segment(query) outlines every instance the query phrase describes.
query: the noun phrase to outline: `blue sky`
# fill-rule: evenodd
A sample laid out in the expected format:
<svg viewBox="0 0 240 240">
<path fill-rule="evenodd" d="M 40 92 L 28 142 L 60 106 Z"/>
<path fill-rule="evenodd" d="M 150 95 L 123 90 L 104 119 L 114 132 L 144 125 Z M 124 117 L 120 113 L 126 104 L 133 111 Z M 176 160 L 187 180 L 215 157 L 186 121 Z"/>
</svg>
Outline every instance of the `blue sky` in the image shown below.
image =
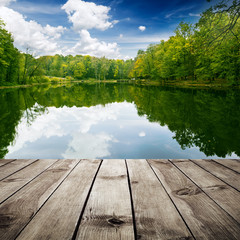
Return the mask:
<svg viewBox="0 0 240 240">
<path fill-rule="evenodd" d="M 109 58 L 120 58 L 124 59 L 136 57 L 138 49 L 145 49 L 149 44 L 161 42 L 159 40 L 167 40 L 173 33 L 180 21 L 191 23 L 196 23 L 202 11 L 210 7 L 216 0 L 209 3 L 205 0 L 163 0 L 90 0 L 86 1 L 78 0 L 0 0 L 0 17 L 6 22 L 6 27 L 14 36 L 16 46 L 23 51 L 30 50 L 35 56 L 44 55 L 52 55 L 57 53 L 65 55 L 70 54 L 74 55 L 78 54 L 99 56 L 105 56 Z"/>
</svg>

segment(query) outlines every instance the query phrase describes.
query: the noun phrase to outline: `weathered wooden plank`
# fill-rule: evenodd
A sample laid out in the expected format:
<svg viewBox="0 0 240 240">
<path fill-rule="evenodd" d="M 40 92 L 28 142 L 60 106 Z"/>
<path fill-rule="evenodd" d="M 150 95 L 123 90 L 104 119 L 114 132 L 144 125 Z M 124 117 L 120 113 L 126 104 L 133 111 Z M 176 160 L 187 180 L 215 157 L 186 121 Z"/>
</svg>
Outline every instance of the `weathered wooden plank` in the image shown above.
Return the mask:
<svg viewBox="0 0 240 240">
<path fill-rule="evenodd" d="M 17 159 L 0 159 L 0 167 L 13 161 Z"/>
<path fill-rule="evenodd" d="M 0 167 L 0 180 L 1 180 L 7 177 L 17 171 L 36 161 L 36 159 L 18 159 Z"/>
<path fill-rule="evenodd" d="M 41 209 L 27 226 L 21 233 L 17 239 L 33 239 L 37 240 L 44 239 L 72 239 L 73 234 L 76 227 L 82 210 L 93 180 L 96 173 L 100 164 L 101 160 L 82 160 L 76 167 Z"/>
<path fill-rule="evenodd" d="M 196 184 L 216 202 L 220 206 L 227 212 L 237 221 L 240 223 L 240 209 L 239 205 L 240 201 L 240 193 L 211 174 L 192 162 L 188 160 L 170 160 L 182 171 Z"/>
<path fill-rule="evenodd" d="M 39 174 L 42 172 L 55 162 L 58 160 L 46 159 L 41 159 L 43 160 L 38 160 L 29 165 L 13 174 L 1 181 L 0 182 L 0 187 L 1 191 L 0 198 L 0 203 L 1 203 L 11 195 L 13 194 L 22 187 L 29 182 Z"/>
<path fill-rule="evenodd" d="M 196 239 L 239 239 L 240 233 L 240 225 L 230 216 L 211 199 L 199 188 L 191 181 L 179 170 L 171 163 L 169 162 L 157 160 L 149 160 L 149 162 L 153 168 L 159 178 L 163 184 L 166 190 L 171 197 L 182 216 Z"/>
<path fill-rule="evenodd" d="M 236 159 L 212 159 L 216 162 L 218 162 L 218 163 L 223 165 L 239 173 L 240 173 L 240 162 Z"/>
<path fill-rule="evenodd" d="M 48 169 L 41 174 L 30 183 L 13 195 L 0 205 L 0 240 L 12 239 L 16 239 L 15 238 L 23 228 L 31 219 L 36 213 L 43 204 L 61 183 L 73 168 L 78 162 L 73 160 L 60 160 L 55 163 Z"/>
<path fill-rule="evenodd" d="M 130 159 L 132 160 L 127 160 L 127 164 L 128 168 L 131 186 L 133 203 L 134 207 L 136 226 L 137 235 L 137 239 L 192 239 L 192 236 L 168 195 L 167 194 L 146 160 L 134 159 L 136 160 Z"/>
<path fill-rule="evenodd" d="M 208 171 L 215 176 L 219 178 L 225 182 L 239 191 L 240 191 L 240 174 L 227 168 L 226 167 L 215 162 L 211 160 L 207 159 L 196 159 L 192 161 L 203 168 Z"/>
<path fill-rule="evenodd" d="M 131 206 L 130 195 L 128 185 L 126 165 L 124 160 L 103 160 L 103 162 L 97 176 L 90 195 L 80 224 L 76 239 L 86 240 L 105 239 L 112 239 L 110 240 L 119 239 L 134 239 L 134 233 Z"/>
</svg>

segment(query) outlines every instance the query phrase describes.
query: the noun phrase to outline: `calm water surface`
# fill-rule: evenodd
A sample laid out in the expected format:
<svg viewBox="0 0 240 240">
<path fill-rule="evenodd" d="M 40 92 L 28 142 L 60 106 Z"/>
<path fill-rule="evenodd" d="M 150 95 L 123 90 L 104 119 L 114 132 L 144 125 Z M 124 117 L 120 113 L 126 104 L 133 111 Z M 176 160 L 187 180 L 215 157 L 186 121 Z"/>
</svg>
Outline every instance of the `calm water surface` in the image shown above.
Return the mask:
<svg viewBox="0 0 240 240">
<path fill-rule="evenodd" d="M 82 84 L 62 86 L 59 85 L 17 89 L 8 89 L 0 90 L 0 158 L 208 158 L 235 158 L 240 156 L 240 96 L 239 91 L 177 89 L 157 86 L 145 86 L 129 84 L 108 83 L 104 84 Z"/>
</svg>

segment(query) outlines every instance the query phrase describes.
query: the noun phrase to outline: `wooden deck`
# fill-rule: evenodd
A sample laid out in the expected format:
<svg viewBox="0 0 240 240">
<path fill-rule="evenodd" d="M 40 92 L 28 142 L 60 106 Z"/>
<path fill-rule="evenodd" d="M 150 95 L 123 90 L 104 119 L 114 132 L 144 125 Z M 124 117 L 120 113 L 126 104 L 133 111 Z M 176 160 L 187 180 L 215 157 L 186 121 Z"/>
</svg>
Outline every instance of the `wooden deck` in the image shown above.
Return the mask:
<svg viewBox="0 0 240 240">
<path fill-rule="evenodd" d="M 127 160 L 72 160 L 68 159 L 62 160 L 41 160 L 25 159 L 11 160 L 1 159 L 0 164 L 0 240 L 22 239 L 26 240 L 35 239 L 53 239 L 60 240 L 65 239 L 108 240 L 120 239 L 124 240 L 133 239 L 202 239 L 240 239 L 240 160 L 225 159 L 221 160 L 150 160 L 141 159 Z"/>
</svg>

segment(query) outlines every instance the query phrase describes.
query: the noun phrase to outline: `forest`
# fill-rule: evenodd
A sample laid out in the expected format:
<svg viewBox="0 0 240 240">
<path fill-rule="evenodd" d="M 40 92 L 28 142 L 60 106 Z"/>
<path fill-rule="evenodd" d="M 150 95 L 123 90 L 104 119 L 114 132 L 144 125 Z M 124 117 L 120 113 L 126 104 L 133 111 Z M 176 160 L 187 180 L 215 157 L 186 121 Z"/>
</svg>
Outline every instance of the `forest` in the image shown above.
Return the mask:
<svg viewBox="0 0 240 240">
<path fill-rule="evenodd" d="M 126 60 L 114 59 L 108 59 L 104 57 L 99 58 L 87 55 L 65 56 L 60 55 L 35 57 L 29 53 L 32 51 L 28 48 L 25 53 L 20 52 L 14 45 L 14 40 L 12 36 L 5 28 L 4 22 L 0 20 L 0 85 L 11 85 L 26 84 L 65 80 L 69 81 L 74 80 L 84 80 L 91 79 L 98 80 L 139 79 L 154 80 L 163 82 L 172 81 L 207 81 L 211 83 L 218 80 L 225 80 L 230 85 L 239 85 L 240 67 L 240 4 L 239 0 L 234 0 L 230 6 L 226 0 L 210 8 L 201 14 L 199 21 L 194 25 L 189 23 L 181 22 L 175 30 L 175 34 L 166 41 L 160 41 L 160 43 L 151 45 L 145 50 L 139 50 L 135 59 Z"/>
</svg>

